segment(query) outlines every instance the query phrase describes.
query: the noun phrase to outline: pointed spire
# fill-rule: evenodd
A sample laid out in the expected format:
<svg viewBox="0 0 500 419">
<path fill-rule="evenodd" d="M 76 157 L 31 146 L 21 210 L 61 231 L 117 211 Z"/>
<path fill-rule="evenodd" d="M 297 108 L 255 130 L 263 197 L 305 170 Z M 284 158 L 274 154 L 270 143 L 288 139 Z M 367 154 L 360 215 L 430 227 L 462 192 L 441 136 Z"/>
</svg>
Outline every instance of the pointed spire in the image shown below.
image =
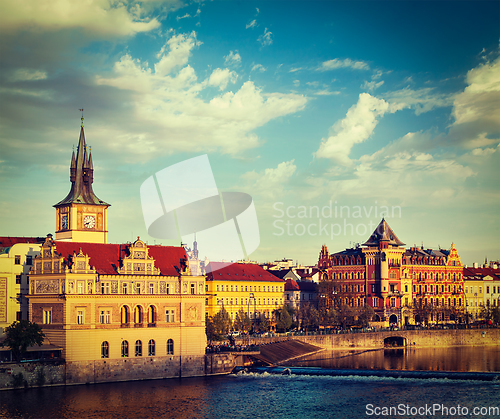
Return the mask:
<svg viewBox="0 0 500 419">
<path fill-rule="evenodd" d="M 83 125 L 83 114 L 82 117 L 82 126 L 80 131 L 80 135 L 75 159 L 74 149 L 73 151 L 70 169 L 70 178 L 72 185 L 69 193 L 64 200 L 55 205 L 56 207 L 73 203 L 83 203 L 110 206 L 105 202 L 100 200 L 94 193 L 92 189 L 93 175 L 93 163 L 89 146 L 89 154 L 87 154 L 87 148 Z"/>
<path fill-rule="evenodd" d="M 362 245 L 371 246 L 378 246 L 380 242 L 388 242 L 388 244 L 396 246 L 402 246 L 405 244 L 400 241 L 388 224 L 383 218 L 368 240 Z"/>
</svg>

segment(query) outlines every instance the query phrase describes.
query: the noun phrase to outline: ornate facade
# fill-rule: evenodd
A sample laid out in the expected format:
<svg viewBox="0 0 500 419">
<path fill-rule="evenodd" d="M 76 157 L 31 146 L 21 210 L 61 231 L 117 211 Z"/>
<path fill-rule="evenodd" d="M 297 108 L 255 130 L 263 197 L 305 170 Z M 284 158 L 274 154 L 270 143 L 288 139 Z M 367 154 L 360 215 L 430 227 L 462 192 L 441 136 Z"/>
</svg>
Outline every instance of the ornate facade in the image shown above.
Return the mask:
<svg viewBox="0 0 500 419">
<path fill-rule="evenodd" d="M 204 355 L 206 343 L 205 326 L 205 278 L 200 275 L 193 275 L 185 249 L 181 247 L 149 246 L 139 238 L 132 244 L 107 244 L 107 209 L 109 205 L 95 196 L 91 186 L 93 178 L 92 157 L 87 152 L 82 127 L 77 155 L 71 162 L 71 190 L 67 197 L 56 205 L 56 241 L 49 234 L 41 246 L 39 255 L 33 258 L 29 284 L 29 308 L 30 320 L 39 324 L 51 343 L 62 349 L 62 356 L 66 362 L 67 383 L 72 383 L 204 375 Z"/>
<path fill-rule="evenodd" d="M 342 304 L 354 307 L 368 305 L 376 311 L 374 321 L 386 324 L 405 324 L 426 322 L 457 321 L 463 319 L 465 302 L 463 292 L 463 268 L 457 251 L 453 243 L 450 250 L 441 249 L 437 250 L 412 247 L 407 250 L 384 219 L 383 219 L 368 240 L 363 245 L 330 255 L 326 246 L 322 246 L 317 267 L 323 271 L 321 281 L 325 284 L 330 284 L 327 294 L 323 294 L 322 305 Z"/>
</svg>

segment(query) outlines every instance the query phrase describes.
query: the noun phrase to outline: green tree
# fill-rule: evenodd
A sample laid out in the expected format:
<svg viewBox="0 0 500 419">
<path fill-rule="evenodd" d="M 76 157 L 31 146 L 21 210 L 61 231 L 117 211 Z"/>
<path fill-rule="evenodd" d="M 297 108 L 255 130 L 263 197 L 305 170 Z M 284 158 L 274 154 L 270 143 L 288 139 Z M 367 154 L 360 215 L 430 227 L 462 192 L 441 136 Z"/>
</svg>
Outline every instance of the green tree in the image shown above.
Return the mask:
<svg viewBox="0 0 500 419">
<path fill-rule="evenodd" d="M 259 327 L 260 331 L 266 332 L 269 331 L 271 324 L 269 318 L 264 314 L 262 314 L 260 320 L 260 322 Z"/>
<path fill-rule="evenodd" d="M 4 330 L 6 337 L 2 345 L 4 347 L 10 347 L 12 355 L 15 361 L 19 361 L 26 351 L 29 346 L 37 345 L 41 347 L 45 336 L 38 324 L 30 322 L 29 320 L 22 320 L 14 322 Z"/>
<path fill-rule="evenodd" d="M 367 305 L 358 308 L 357 313 L 358 321 L 357 319 L 357 324 L 362 327 L 367 327 L 369 323 L 375 314 L 375 312 L 373 308 Z"/>
<path fill-rule="evenodd" d="M 293 322 L 292 316 L 291 315 L 289 311 L 289 308 L 286 304 L 280 311 L 279 309 L 279 313 L 277 316 L 277 324 L 276 324 L 278 331 L 285 332 L 289 330 Z"/>
<path fill-rule="evenodd" d="M 320 321 L 320 315 L 317 309 L 313 306 L 309 304 L 301 305 L 299 312 L 300 327 L 306 330 L 313 329 L 317 329 L 319 325 Z"/>
<path fill-rule="evenodd" d="M 216 335 L 220 337 L 227 335 L 232 328 L 232 322 L 228 313 L 223 306 L 222 309 L 213 316 L 213 321 Z"/>
<path fill-rule="evenodd" d="M 252 323 L 247 313 L 244 312 L 241 308 L 236 314 L 235 320 L 233 324 L 234 329 L 240 331 L 244 331 L 246 332 L 250 330 L 252 326 Z"/>
<path fill-rule="evenodd" d="M 320 310 L 320 325 L 324 326 L 325 327 L 329 327 L 334 326 L 337 322 L 337 315 L 336 311 L 332 308 L 326 309 L 328 308 L 324 307 Z"/>
<path fill-rule="evenodd" d="M 352 307 L 346 304 L 341 304 L 343 305 L 340 305 L 337 311 L 337 318 L 338 324 L 339 322 L 343 329 L 345 329 L 355 323 L 354 319 L 356 314 Z"/>
</svg>

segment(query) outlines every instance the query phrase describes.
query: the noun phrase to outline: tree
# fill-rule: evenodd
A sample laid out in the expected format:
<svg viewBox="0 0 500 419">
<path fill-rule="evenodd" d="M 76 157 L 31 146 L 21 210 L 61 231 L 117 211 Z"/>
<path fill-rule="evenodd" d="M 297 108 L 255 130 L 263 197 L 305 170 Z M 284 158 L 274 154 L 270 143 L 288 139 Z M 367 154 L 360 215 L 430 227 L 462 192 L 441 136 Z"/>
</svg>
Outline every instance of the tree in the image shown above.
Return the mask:
<svg viewBox="0 0 500 419">
<path fill-rule="evenodd" d="M 367 327 L 369 323 L 372 319 L 375 313 L 374 309 L 371 307 L 367 305 L 358 308 L 357 313 L 358 320 L 357 321 L 358 325 L 362 327 Z"/>
<path fill-rule="evenodd" d="M 309 304 L 305 304 L 300 307 L 298 317 L 299 315 L 300 324 L 301 328 L 306 330 L 313 329 L 313 330 L 318 328 L 320 321 L 320 315 L 317 309 L 313 306 Z"/>
<path fill-rule="evenodd" d="M 287 305 L 285 305 L 280 311 L 279 309 L 279 313 L 277 316 L 277 322 L 276 326 L 278 330 L 284 332 L 288 331 L 292 324 L 293 320 L 291 314 L 289 313 L 289 309 Z"/>
<path fill-rule="evenodd" d="M 235 320 L 233 324 L 234 329 L 240 331 L 245 331 L 245 332 L 249 331 L 252 325 L 252 323 L 247 313 L 244 312 L 242 308 L 236 314 Z"/>
<path fill-rule="evenodd" d="M 320 325 L 324 326 L 325 327 L 330 327 L 335 325 L 336 323 L 337 315 L 336 311 L 332 308 L 328 309 L 324 306 L 320 311 Z"/>
<path fill-rule="evenodd" d="M 213 316 L 213 321 L 216 335 L 223 336 L 229 333 L 232 327 L 232 322 L 228 313 L 223 306 L 222 309 Z"/>
<path fill-rule="evenodd" d="M 26 351 L 29 346 L 37 345 L 42 346 L 45 335 L 39 325 L 28 320 L 21 320 L 14 322 L 4 330 L 6 337 L 2 345 L 4 347 L 10 347 L 12 355 L 15 361 L 19 361 Z"/>
</svg>

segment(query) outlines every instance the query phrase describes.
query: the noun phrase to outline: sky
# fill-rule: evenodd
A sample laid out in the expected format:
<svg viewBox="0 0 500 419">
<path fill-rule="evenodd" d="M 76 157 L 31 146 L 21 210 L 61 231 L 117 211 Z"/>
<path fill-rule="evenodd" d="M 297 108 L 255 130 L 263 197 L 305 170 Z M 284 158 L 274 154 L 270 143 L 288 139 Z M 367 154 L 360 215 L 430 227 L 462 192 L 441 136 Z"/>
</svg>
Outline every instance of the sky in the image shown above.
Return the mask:
<svg viewBox="0 0 500 419">
<path fill-rule="evenodd" d="M 219 192 L 244 192 L 252 196 L 258 218 L 260 245 L 248 258 L 261 262 L 289 258 L 301 264 L 315 265 L 323 243 L 333 253 L 366 241 L 383 216 L 405 246 L 449 249 L 454 242 L 464 264 L 500 259 L 500 47 L 500 3 L 496 1 L 223 1 L 3 0 L 0 7 L 0 236 L 44 236 L 55 231 L 55 204 L 64 198 L 70 190 L 69 167 L 73 146 L 77 146 L 83 108 L 86 140 L 93 153 L 95 194 L 108 203 L 109 242 L 122 243 L 140 238 L 151 244 L 178 245 L 180 241 L 149 237 L 139 200 L 141 183 L 158 171 L 185 160 L 207 154 Z"/>
</svg>

